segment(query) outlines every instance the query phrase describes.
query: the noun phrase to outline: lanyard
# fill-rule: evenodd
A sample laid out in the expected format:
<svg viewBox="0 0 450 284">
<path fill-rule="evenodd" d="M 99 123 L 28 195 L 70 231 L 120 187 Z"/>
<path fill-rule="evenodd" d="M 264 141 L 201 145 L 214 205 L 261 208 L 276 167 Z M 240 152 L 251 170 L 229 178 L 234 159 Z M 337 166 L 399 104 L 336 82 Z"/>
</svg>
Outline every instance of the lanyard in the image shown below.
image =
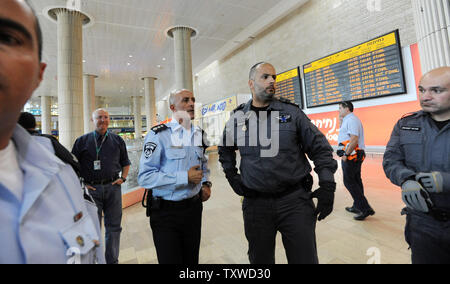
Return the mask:
<svg viewBox="0 0 450 284">
<path fill-rule="evenodd" d="M 94 138 L 96 149 L 97 160 L 99 160 L 99 154 L 103 145 L 104 142 L 108 135 L 108 131 L 107 131 L 102 140 L 100 147 L 98 145 L 96 137 L 96 131 L 94 131 Z"/>
</svg>

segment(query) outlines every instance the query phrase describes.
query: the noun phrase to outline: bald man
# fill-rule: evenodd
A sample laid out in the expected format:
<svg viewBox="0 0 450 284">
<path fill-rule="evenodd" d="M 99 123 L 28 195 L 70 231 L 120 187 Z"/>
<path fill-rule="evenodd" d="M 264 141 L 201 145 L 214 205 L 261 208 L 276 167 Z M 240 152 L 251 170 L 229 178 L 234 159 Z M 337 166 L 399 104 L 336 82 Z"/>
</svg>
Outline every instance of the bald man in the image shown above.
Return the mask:
<svg viewBox="0 0 450 284">
<path fill-rule="evenodd" d="M 395 126 L 384 156 L 383 165 L 386 175 L 392 182 L 402 188 L 402 198 L 407 206 L 401 213 L 407 215 L 405 234 L 406 240 L 411 247 L 412 255 L 412 263 L 450 263 L 450 107 L 450 67 L 443 67 L 430 71 L 421 78 L 419 86 L 421 111 L 406 115 Z"/>
<path fill-rule="evenodd" d="M 95 131 L 84 135 L 78 138 L 73 147 L 72 152 L 77 158 L 80 164 L 81 170 L 81 174 L 98 208 L 98 217 L 101 223 L 103 212 L 105 221 L 105 237 L 106 249 L 105 256 L 107 264 L 117 264 L 119 255 L 122 212 L 122 199 L 121 184 L 125 182 L 128 174 L 131 163 L 128 157 L 125 141 L 119 136 L 108 131 L 110 120 L 109 113 L 103 109 L 97 109 L 91 117 L 95 127 Z"/>
</svg>

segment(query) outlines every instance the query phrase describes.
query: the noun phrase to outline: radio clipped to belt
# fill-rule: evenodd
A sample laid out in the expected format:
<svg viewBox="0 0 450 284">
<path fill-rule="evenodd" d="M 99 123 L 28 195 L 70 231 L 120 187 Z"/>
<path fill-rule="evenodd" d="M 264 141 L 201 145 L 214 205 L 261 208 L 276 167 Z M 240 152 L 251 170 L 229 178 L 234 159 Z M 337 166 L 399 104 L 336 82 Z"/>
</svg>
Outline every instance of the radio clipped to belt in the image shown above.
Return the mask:
<svg viewBox="0 0 450 284">
<path fill-rule="evenodd" d="M 349 140 L 341 142 L 338 146 L 337 155 L 340 157 L 347 156 L 347 160 L 357 162 L 363 162 L 366 156 L 364 150 L 360 149 L 358 145 L 356 145 L 355 149 L 349 155 L 345 153 L 350 142 L 350 140 Z"/>
</svg>

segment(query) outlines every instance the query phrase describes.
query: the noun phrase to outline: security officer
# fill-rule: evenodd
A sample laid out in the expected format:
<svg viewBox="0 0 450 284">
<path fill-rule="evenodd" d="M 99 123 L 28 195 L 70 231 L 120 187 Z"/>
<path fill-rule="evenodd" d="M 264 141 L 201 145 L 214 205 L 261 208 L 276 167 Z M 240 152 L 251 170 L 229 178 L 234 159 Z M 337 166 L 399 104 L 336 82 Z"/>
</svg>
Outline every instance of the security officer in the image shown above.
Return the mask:
<svg viewBox="0 0 450 284">
<path fill-rule="evenodd" d="M 383 165 L 387 177 L 395 184 L 402 188 L 402 198 L 407 206 L 401 214 L 407 214 L 407 221 L 405 231 L 405 237 L 412 250 L 412 260 L 413 264 L 426 263 L 450 263 L 450 107 L 450 67 L 442 67 L 431 71 L 423 76 L 419 84 L 420 100 L 422 111 L 417 112 L 404 116 L 395 126 L 384 156 Z"/>
<path fill-rule="evenodd" d="M 2 0 L 0 7 L 0 99 L 0 168 L 0 263 L 93 263 L 97 261 L 95 248 L 99 245 L 97 229 L 87 211 L 79 181 L 71 167 L 63 162 L 50 152 L 51 142 L 47 139 L 35 139 L 21 127 L 16 124 L 22 108 L 42 80 L 46 64 L 41 62 L 41 51 L 42 41 L 39 23 L 32 9 L 26 1 L 14 0 Z"/>
<path fill-rule="evenodd" d="M 146 138 L 143 153 L 141 158 L 138 179 L 140 186 L 151 190 L 152 194 L 148 206 L 151 206 L 150 213 L 150 224 L 152 229 L 154 242 L 156 248 L 159 264 L 198 264 L 201 233 L 202 211 L 203 207 L 202 202 L 210 198 L 212 184 L 209 180 L 209 171 L 207 167 L 207 160 L 204 153 L 203 133 L 201 129 L 192 125 L 191 120 L 195 118 L 194 111 L 195 99 L 191 91 L 185 90 L 179 90 L 170 95 L 170 108 L 173 113 L 173 119 L 169 124 L 156 126 L 150 131 Z"/>
<path fill-rule="evenodd" d="M 95 131 L 84 135 L 77 139 L 73 147 L 72 152 L 79 162 L 81 170 L 81 175 L 90 191 L 89 191 L 95 201 L 98 208 L 98 217 L 101 224 L 103 212 L 105 221 L 105 246 L 106 244 L 105 256 L 107 264 L 117 264 L 119 256 L 122 213 L 122 197 L 121 184 L 126 181 L 131 163 L 128 157 L 125 141 L 119 136 L 108 131 L 110 120 L 108 112 L 103 109 L 97 109 L 92 116 L 92 120 L 95 126 Z"/>
<path fill-rule="evenodd" d="M 361 175 L 361 170 L 365 155 L 364 131 L 363 126 L 359 118 L 353 113 L 354 109 L 353 103 L 349 101 L 344 101 L 339 104 L 339 117 L 342 118 L 338 139 L 338 143 L 340 148 L 337 153 L 342 159 L 341 163 L 342 167 L 344 184 L 354 200 L 353 206 L 344 208 L 349 212 L 357 214 L 354 218 L 355 220 L 362 221 L 368 217 L 374 215 L 375 213 L 364 194 L 364 187 Z"/>
<path fill-rule="evenodd" d="M 289 263 L 318 263 L 315 232 L 316 218 L 320 221 L 332 212 L 335 187 L 334 174 L 337 169 L 337 164 L 332 155 L 333 150 L 324 136 L 310 121 L 297 105 L 282 101 L 273 98 L 276 91 L 276 71 L 272 65 L 263 62 L 251 67 L 249 84 L 252 94 L 252 100 L 236 109 L 232 118 L 228 121 L 224 134 L 222 144 L 219 148 L 219 156 L 226 176 L 233 190 L 239 195 L 244 196 L 243 209 L 245 232 L 249 245 L 249 258 L 251 264 L 271 264 L 275 262 L 275 242 L 277 230 L 281 232 L 287 257 Z M 320 189 L 311 194 L 312 181 L 310 164 L 305 154 L 315 163 L 315 170 L 319 176 Z M 241 156 L 240 175 L 236 167 L 236 150 L 239 150 Z M 318 198 L 317 210 L 315 210 L 312 197 Z M 270 133 L 270 141 L 264 141 L 268 133 Z"/>
</svg>

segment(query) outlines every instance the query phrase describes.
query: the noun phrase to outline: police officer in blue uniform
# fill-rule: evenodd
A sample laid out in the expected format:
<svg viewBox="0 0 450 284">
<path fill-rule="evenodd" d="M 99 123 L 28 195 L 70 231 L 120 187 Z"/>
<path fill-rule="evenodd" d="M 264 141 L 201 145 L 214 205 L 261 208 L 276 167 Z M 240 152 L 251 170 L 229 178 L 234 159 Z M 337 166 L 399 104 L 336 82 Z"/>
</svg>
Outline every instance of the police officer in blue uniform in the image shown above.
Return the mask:
<svg viewBox="0 0 450 284">
<path fill-rule="evenodd" d="M 210 198 L 212 184 L 209 180 L 209 171 L 207 165 L 207 160 L 204 153 L 205 147 L 203 140 L 203 132 L 200 128 L 192 126 L 191 121 L 195 117 L 194 112 L 195 99 L 191 91 L 181 90 L 170 94 L 170 108 L 173 112 L 173 118 L 170 123 L 154 127 L 148 134 L 145 140 L 138 178 L 139 185 L 150 190 L 150 198 L 147 206 L 150 206 L 150 223 L 152 230 L 159 264 L 199 264 L 199 252 L 201 237 L 201 230 L 203 202 Z"/>
<path fill-rule="evenodd" d="M 407 215 L 407 221 L 405 231 L 406 240 L 411 247 L 413 264 L 450 263 L 450 67 L 442 67 L 431 71 L 423 76 L 419 84 L 420 100 L 422 111 L 417 112 L 407 115 L 398 121 L 394 128 L 383 159 L 383 166 L 387 177 L 396 185 L 400 186 L 402 190 L 402 199 L 407 206 L 402 213 Z"/>
<path fill-rule="evenodd" d="M 244 218 L 245 233 L 249 244 L 249 258 L 251 264 L 268 264 L 275 263 L 275 242 L 277 231 L 281 232 L 287 257 L 289 263 L 318 263 L 315 232 L 316 219 L 322 220 L 332 212 L 335 187 L 334 174 L 337 169 L 337 163 L 333 158 L 333 151 L 325 137 L 310 121 L 298 106 L 285 101 L 274 99 L 276 88 L 276 71 L 272 65 L 263 62 L 251 67 L 249 85 L 252 92 L 252 100 L 238 107 L 229 121 L 224 132 L 222 144 L 219 148 L 219 156 L 226 176 L 232 188 L 237 194 L 245 197 L 242 205 Z M 312 180 L 311 167 L 306 155 L 314 162 L 319 179 L 320 188 L 311 194 Z M 236 167 L 236 150 L 239 150 L 241 156 L 240 175 Z M 315 208 L 312 197 L 318 198 L 317 208 Z"/>
<path fill-rule="evenodd" d="M 80 182 L 69 164 L 64 163 L 51 152 L 52 148 L 50 140 L 31 136 L 26 130 L 16 124 L 23 106 L 41 82 L 46 65 L 41 60 L 42 39 L 38 20 L 27 2 L 16 0 L 2 0 L 0 7 L 0 130 L 0 201 L 0 263 L 97 263 L 96 248 L 99 244 L 99 228 L 95 226 L 84 201 Z"/>
</svg>

